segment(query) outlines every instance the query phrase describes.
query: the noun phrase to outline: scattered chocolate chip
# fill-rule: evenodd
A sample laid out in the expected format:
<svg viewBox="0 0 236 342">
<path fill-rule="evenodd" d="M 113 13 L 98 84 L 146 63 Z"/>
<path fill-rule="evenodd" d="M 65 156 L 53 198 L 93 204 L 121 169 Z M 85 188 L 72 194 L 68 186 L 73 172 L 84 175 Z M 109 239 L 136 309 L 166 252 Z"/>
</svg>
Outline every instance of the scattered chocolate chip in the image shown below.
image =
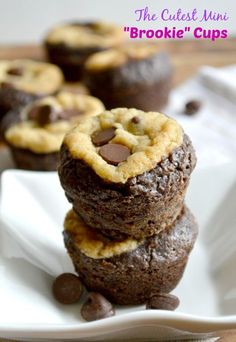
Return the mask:
<svg viewBox="0 0 236 342">
<path fill-rule="evenodd" d="M 58 115 L 60 118 L 60 119 L 64 120 L 68 120 L 73 117 L 75 116 L 79 116 L 79 115 L 83 114 L 83 111 L 80 111 L 76 109 L 68 109 L 64 110 L 58 113 Z"/>
<path fill-rule="evenodd" d="M 23 74 L 23 69 L 19 67 L 15 67 L 15 68 L 8 69 L 7 74 L 17 76 L 22 76 Z"/>
<path fill-rule="evenodd" d="M 131 122 L 136 124 L 140 123 L 140 118 L 136 116 L 134 116 L 131 120 Z"/>
<path fill-rule="evenodd" d="M 41 126 L 42 126 L 58 121 L 59 117 L 58 118 L 58 113 L 52 106 L 48 105 L 45 104 L 45 105 L 36 106 L 31 109 L 28 113 L 28 118 L 35 121 Z"/>
<path fill-rule="evenodd" d="M 108 163 L 116 166 L 117 165 L 122 162 L 126 160 L 130 155 L 131 154 L 129 148 L 123 145 L 119 144 L 107 144 L 103 146 L 102 146 L 99 151 L 100 156 Z"/>
<path fill-rule="evenodd" d="M 108 143 L 109 141 L 115 137 L 115 128 L 109 128 L 107 129 L 98 131 L 94 133 L 92 137 L 92 141 L 95 146 L 101 146 Z"/>
<path fill-rule="evenodd" d="M 115 313 L 114 309 L 111 303 L 104 297 L 100 294 L 95 292 L 90 292 L 86 301 L 83 305 L 81 309 L 81 314 L 83 318 L 87 321 L 92 321 L 101 319 L 113 316 Z"/>
<path fill-rule="evenodd" d="M 186 103 L 184 113 L 187 115 L 192 115 L 196 113 L 200 110 L 201 106 L 201 102 L 197 100 L 193 100 L 191 101 L 190 101 Z"/>
<path fill-rule="evenodd" d="M 151 296 L 151 297 L 147 303 L 146 308 L 149 309 L 165 310 L 174 311 L 179 305 L 179 301 L 178 297 L 174 296 L 174 295 L 162 293 L 158 293 L 158 294 Z"/>
<path fill-rule="evenodd" d="M 53 293 L 54 296 L 57 301 L 63 304 L 71 304 L 79 301 L 80 298 L 83 290 L 82 284 L 79 278 L 75 275 L 71 273 L 63 273 L 55 279 L 52 289 Z"/>
</svg>

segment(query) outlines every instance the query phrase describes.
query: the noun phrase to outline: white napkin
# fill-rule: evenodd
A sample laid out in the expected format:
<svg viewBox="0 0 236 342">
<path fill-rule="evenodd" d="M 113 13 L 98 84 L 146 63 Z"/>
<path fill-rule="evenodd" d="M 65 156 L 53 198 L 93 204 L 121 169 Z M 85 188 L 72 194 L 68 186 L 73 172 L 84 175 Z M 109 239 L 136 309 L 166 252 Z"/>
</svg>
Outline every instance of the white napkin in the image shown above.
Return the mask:
<svg viewBox="0 0 236 342">
<path fill-rule="evenodd" d="M 45 271 L 49 274 L 55 276 L 65 271 L 71 271 L 73 268 L 65 250 L 62 237 L 63 223 L 66 211 L 70 207 L 59 184 L 58 178 L 54 172 L 48 173 L 48 177 L 40 177 L 39 173 L 16 171 L 10 171 L 2 175 L 1 201 L 0 212 L 0 225 L 2 233 L 0 246 L 2 255 L 8 258 L 15 257 L 22 258 Z M 55 195 L 55 191 L 61 193 L 61 196 Z"/>
<path fill-rule="evenodd" d="M 230 100 L 235 93 L 236 77 L 236 66 L 225 67 L 227 68 L 215 69 L 217 68 L 204 67 L 200 69 L 198 75 L 179 86 L 172 92 L 170 102 L 165 112 L 178 120 L 192 140 L 197 153 L 198 161 L 198 168 L 211 166 L 229 162 L 235 159 L 236 153 L 236 102 Z M 185 103 L 194 99 L 202 101 L 202 107 L 196 115 L 186 116 L 183 112 Z M 226 90 L 219 93 L 219 89 L 228 89 Z"/>
<path fill-rule="evenodd" d="M 207 66 L 206 67 L 202 67 L 200 70 L 200 79 L 203 84 L 209 88 L 209 89 L 217 94 L 222 97 L 222 96 L 228 99 L 236 104 L 236 66 L 230 66 L 219 69 Z"/>
</svg>

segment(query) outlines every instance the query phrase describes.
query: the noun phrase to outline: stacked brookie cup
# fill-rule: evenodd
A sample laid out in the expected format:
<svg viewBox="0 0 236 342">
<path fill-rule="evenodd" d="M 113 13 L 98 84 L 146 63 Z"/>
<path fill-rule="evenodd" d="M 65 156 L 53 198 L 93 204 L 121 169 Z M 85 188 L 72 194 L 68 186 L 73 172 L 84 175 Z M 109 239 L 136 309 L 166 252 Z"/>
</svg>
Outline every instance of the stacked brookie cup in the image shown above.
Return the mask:
<svg viewBox="0 0 236 342">
<path fill-rule="evenodd" d="M 66 247 L 75 267 L 87 289 L 99 292 L 114 303 L 123 304 L 139 304 L 147 302 L 151 296 L 161 293 L 168 293 L 174 289 L 180 280 L 197 236 L 197 225 L 193 216 L 183 203 L 190 176 L 196 164 L 196 157 L 190 140 L 176 121 L 159 113 L 142 111 L 133 109 L 117 108 L 86 119 L 66 135 L 60 154 L 59 176 L 67 197 L 74 207 L 66 216 L 64 228 L 64 238 Z"/>
</svg>

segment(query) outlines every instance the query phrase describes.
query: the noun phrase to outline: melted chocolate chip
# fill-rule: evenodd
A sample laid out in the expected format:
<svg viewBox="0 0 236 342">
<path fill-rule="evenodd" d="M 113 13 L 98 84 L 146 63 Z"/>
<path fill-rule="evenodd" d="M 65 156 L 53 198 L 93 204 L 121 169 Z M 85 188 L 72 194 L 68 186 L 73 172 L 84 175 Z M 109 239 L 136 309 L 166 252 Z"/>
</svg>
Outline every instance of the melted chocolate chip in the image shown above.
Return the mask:
<svg viewBox="0 0 236 342">
<path fill-rule="evenodd" d="M 8 89 L 13 88 L 14 88 L 14 85 L 12 83 L 8 82 L 1 82 L 1 87 L 5 89 L 10 88 Z"/>
<path fill-rule="evenodd" d="M 115 313 L 114 309 L 111 303 L 104 297 L 100 294 L 95 292 L 91 292 L 88 296 L 87 300 L 83 305 L 81 309 L 81 314 L 83 318 L 87 321 L 92 321 L 101 319 L 113 316 Z"/>
<path fill-rule="evenodd" d="M 191 115 L 195 114 L 200 110 L 201 106 L 201 102 L 197 100 L 193 100 L 191 101 L 190 101 L 186 103 L 184 113 L 187 115 Z"/>
<path fill-rule="evenodd" d="M 95 146 L 101 146 L 108 143 L 111 140 L 115 137 L 115 128 L 109 128 L 107 129 L 95 132 L 92 137 L 92 141 Z"/>
<path fill-rule="evenodd" d="M 55 122 L 59 120 L 58 112 L 56 112 L 55 108 L 54 108 L 51 106 L 46 104 L 44 105 L 36 106 L 31 109 L 28 114 L 28 118 L 35 121 L 41 126 L 42 126 Z"/>
<path fill-rule="evenodd" d="M 83 113 L 84 112 L 77 110 L 79 109 L 66 109 L 68 110 L 64 110 L 58 113 L 58 115 L 60 118 L 60 119 L 64 120 L 68 120 L 73 117 L 76 116 L 82 115 Z"/>
<path fill-rule="evenodd" d="M 172 311 L 176 309 L 179 305 L 179 301 L 178 297 L 174 296 L 174 295 L 162 293 L 158 293 L 158 294 L 152 296 L 147 303 L 146 308 L 148 309 L 167 310 Z"/>
<path fill-rule="evenodd" d="M 14 67 L 16 68 L 12 68 L 8 69 L 7 74 L 17 76 L 22 76 L 24 71 L 23 70 L 23 69 L 19 67 Z"/>
<path fill-rule="evenodd" d="M 118 144 L 106 144 L 100 148 L 99 153 L 104 160 L 108 163 L 116 166 L 117 165 L 122 162 L 127 160 L 127 159 L 130 155 L 131 154 L 129 148 L 126 147 L 126 146 Z"/>
<path fill-rule="evenodd" d="M 83 287 L 79 277 L 71 273 L 63 273 L 55 279 L 52 289 L 53 293 L 54 296 L 57 301 L 63 304 L 71 304 L 79 301 L 80 298 L 82 293 Z"/>
<path fill-rule="evenodd" d="M 31 108 L 28 113 L 28 119 L 31 120 L 36 121 L 38 116 L 38 112 L 40 111 L 40 107 L 39 106 L 35 106 Z"/>
<path fill-rule="evenodd" d="M 140 118 L 136 116 L 134 116 L 131 120 L 131 122 L 136 124 L 140 123 Z"/>
</svg>

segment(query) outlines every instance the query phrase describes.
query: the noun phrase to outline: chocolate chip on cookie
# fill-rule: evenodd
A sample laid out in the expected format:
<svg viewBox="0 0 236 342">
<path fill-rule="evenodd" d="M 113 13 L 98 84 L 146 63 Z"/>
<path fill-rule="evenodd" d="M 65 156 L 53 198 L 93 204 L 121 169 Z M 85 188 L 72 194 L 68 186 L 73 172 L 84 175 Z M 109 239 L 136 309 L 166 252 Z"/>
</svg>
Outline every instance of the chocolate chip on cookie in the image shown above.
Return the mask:
<svg viewBox="0 0 236 342">
<path fill-rule="evenodd" d="M 106 144 L 101 147 L 99 151 L 100 156 L 108 163 L 116 166 L 120 163 L 127 160 L 127 159 L 130 155 L 131 154 L 129 148 L 123 145 L 119 144 Z"/>
<path fill-rule="evenodd" d="M 112 127 L 110 128 L 96 132 L 94 133 L 92 137 L 92 141 L 95 146 L 101 146 L 108 143 L 111 140 L 115 137 L 115 128 Z"/>
<path fill-rule="evenodd" d="M 23 69 L 23 68 L 18 67 L 15 67 L 8 69 L 7 74 L 9 75 L 18 76 L 22 76 L 24 72 Z"/>
<path fill-rule="evenodd" d="M 2 83 L 1 81 L 1 87 L 5 89 L 10 88 L 14 88 L 14 85 L 12 83 L 3 81 Z"/>
<path fill-rule="evenodd" d="M 30 110 L 28 114 L 28 118 L 37 122 L 40 126 L 44 126 L 51 123 L 58 121 L 59 118 L 58 113 L 53 107 L 47 104 L 43 105 L 42 105 L 34 107 Z"/>
<path fill-rule="evenodd" d="M 131 120 L 131 122 L 136 124 L 140 123 L 140 118 L 136 116 L 134 116 Z"/>
</svg>

